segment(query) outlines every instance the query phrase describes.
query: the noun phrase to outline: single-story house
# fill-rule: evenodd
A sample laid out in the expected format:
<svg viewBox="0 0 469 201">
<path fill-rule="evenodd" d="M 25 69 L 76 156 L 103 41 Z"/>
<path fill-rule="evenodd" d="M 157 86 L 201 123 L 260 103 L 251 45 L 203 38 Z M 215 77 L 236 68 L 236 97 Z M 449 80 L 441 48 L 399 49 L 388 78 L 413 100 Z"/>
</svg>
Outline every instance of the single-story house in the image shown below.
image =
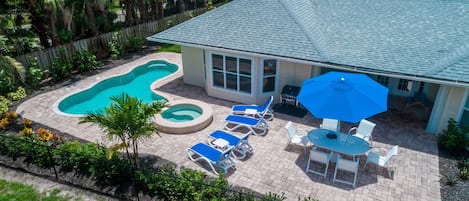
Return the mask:
<svg viewBox="0 0 469 201">
<path fill-rule="evenodd" d="M 349 0 L 236 0 L 162 32 L 146 38 L 151 41 L 182 45 L 184 82 L 204 88 L 209 96 L 246 103 L 263 103 L 269 95 L 275 95 L 277 103 L 283 86 L 288 85 L 301 86 L 304 80 L 332 70 L 365 73 L 388 88 L 390 97 L 415 97 L 423 107 L 428 107 L 427 132 L 436 134 L 445 128 L 450 117 L 458 121 L 461 125 L 469 127 L 469 1 L 461 0 L 446 1 L 438 0 L 389 0 L 385 1 Z"/>
</svg>

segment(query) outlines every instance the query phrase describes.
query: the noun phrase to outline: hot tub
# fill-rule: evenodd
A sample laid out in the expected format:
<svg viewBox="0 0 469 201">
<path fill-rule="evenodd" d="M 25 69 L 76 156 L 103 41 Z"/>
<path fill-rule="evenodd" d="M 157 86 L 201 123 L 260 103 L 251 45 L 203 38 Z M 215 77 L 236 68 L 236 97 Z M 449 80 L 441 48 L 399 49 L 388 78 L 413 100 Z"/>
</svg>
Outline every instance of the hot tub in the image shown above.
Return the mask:
<svg viewBox="0 0 469 201">
<path fill-rule="evenodd" d="M 203 102 L 197 100 L 189 99 L 181 99 L 181 100 L 170 101 L 170 107 L 166 109 L 160 114 L 156 115 L 154 119 L 155 122 L 158 127 L 159 131 L 166 133 L 175 134 L 181 134 L 192 133 L 203 129 L 207 127 L 211 122 L 213 118 L 213 112 L 211 107 L 207 104 Z"/>
</svg>

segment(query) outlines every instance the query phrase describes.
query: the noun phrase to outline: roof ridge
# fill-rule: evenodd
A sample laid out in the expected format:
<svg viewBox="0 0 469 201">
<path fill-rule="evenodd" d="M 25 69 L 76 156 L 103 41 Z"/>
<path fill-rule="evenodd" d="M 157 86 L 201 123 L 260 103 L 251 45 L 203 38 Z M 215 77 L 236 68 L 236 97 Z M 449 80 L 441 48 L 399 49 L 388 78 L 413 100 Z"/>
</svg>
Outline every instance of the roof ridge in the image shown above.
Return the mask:
<svg viewBox="0 0 469 201">
<path fill-rule="evenodd" d="M 312 45 L 317 51 L 322 59 L 322 60 L 329 61 L 329 59 L 326 55 L 325 50 L 318 45 L 318 43 L 314 38 L 311 32 L 307 31 L 306 27 L 305 26 L 302 22 L 302 21 L 298 19 L 298 18 L 291 9 L 288 5 L 288 3 L 283 0 L 279 0 L 279 1 L 282 6 L 287 12 L 288 15 L 291 16 L 296 23 L 297 24 L 304 34 L 312 44 Z M 313 34 L 316 36 L 321 37 L 319 34 Z M 312 3 L 311 0 L 306 0 L 311 3 Z M 285 0 L 287 1 L 289 0 Z"/>
<path fill-rule="evenodd" d="M 460 46 L 450 53 L 445 57 L 438 61 L 434 66 L 434 68 L 426 73 L 425 74 L 425 75 L 430 74 L 435 74 L 443 71 L 447 68 L 456 63 L 464 59 L 465 58 L 469 58 L 469 43 L 465 43 Z M 443 53 L 447 50 L 437 50 L 440 52 L 440 51 Z"/>
</svg>

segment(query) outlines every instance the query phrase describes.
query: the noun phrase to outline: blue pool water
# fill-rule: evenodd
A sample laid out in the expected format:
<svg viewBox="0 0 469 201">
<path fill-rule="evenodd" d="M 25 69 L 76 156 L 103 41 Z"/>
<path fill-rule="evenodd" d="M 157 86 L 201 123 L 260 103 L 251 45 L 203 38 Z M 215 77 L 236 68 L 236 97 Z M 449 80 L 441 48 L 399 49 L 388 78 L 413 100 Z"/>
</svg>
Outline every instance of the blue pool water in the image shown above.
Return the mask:
<svg viewBox="0 0 469 201">
<path fill-rule="evenodd" d="M 101 110 L 110 105 L 111 101 L 109 97 L 119 95 L 124 92 L 131 96 L 139 98 L 146 103 L 150 103 L 156 100 L 161 100 L 165 98 L 152 92 L 150 85 L 155 81 L 171 74 L 177 71 L 178 67 L 176 65 L 160 60 L 156 61 L 151 61 L 146 64 L 137 67 L 130 72 L 126 74 L 110 78 L 102 81 L 93 86 L 93 87 L 69 96 L 61 101 L 58 106 L 58 109 L 64 113 L 84 115 L 88 113 L 93 113 L 99 110 Z"/>
<path fill-rule="evenodd" d="M 189 104 L 179 104 L 181 105 L 176 105 L 171 107 L 163 112 L 162 115 L 163 118 L 173 122 L 185 122 L 193 120 L 198 117 L 202 114 L 202 109 L 199 107 L 195 105 Z"/>
</svg>

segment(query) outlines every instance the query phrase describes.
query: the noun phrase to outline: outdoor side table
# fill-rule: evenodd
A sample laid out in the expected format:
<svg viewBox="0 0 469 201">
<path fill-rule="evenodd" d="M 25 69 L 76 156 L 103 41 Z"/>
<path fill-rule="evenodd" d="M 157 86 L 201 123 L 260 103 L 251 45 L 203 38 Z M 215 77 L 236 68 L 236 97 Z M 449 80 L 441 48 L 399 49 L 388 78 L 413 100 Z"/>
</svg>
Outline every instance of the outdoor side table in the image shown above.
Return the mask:
<svg viewBox="0 0 469 201">
<path fill-rule="evenodd" d="M 212 142 L 212 143 L 215 147 L 215 148 L 224 150 L 224 149 L 228 148 L 229 142 L 223 139 L 219 138 Z"/>
<path fill-rule="evenodd" d="M 249 116 L 255 117 L 255 116 L 257 113 L 257 109 L 246 109 L 244 113 Z"/>
</svg>

